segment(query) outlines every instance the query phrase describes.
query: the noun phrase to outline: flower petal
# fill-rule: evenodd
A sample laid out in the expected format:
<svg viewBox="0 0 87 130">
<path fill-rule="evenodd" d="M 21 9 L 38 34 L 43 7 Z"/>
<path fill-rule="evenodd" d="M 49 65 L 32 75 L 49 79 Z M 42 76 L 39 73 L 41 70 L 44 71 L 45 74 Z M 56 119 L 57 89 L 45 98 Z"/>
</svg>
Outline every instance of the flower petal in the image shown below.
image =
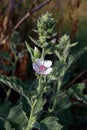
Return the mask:
<svg viewBox="0 0 87 130">
<path fill-rule="evenodd" d="M 51 67 L 52 63 L 53 62 L 49 60 L 45 61 L 47 60 L 44 61 L 44 66 L 48 68 Z"/>
<path fill-rule="evenodd" d="M 49 67 L 53 64 L 52 63 L 50 60 L 44 61 L 44 59 L 37 59 L 36 58 L 35 63 L 32 64 L 34 71 L 39 74 L 45 75 L 49 74 L 52 70 L 52 67 Z"/>
<path fill-rule="evenodd" d="M 37 72 L 38 70 L 39 72 L 39 70 L 38 66 L 34 63 L 33 64 L 33 70 Z"/>
<path fill-rule="evenodd" d="M 38 66 L 39 66 L 43 65 L 44 61 L 44 59 L 36 59 L 36 61 L 35 61 Z"/>
<path fill-rule="evenodd" d="M 46 75 L 52 72 L 52 68 L 51 67 L 49 68 L 48 69 L 44 71 L 45 76 Z"/>
</svg>

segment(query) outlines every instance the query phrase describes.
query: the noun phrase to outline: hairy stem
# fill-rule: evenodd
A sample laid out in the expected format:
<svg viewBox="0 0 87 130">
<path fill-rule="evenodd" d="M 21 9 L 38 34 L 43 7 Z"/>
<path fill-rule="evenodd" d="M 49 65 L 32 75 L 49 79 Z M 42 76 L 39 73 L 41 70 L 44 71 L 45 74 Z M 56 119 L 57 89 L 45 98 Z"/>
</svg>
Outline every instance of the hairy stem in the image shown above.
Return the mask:
<svg viewBox="0 0 87 130">
<path fill-rule="evenodd" d="M 35 100 L 31 108 L 30 116 L 29 119 L 28 124 L 26 130 L 32 130 L 33 129 L 33 125 L 35 121 L 35 119 L 33 117 L 34 107 L 36 103 L 36 100 Z"/>
<path fill-rule="evenodd" d="M 33 103 L 31 107 L 31 110 L 29 119 L 28 124 L 26 130 L 32 130 L 33 128 L 33 124 L 35 123 L 37 116 L 36 116 L 32 113 L 34 113 L 34 108 L 36 104 L 37 101 L 38 103 L 37 99 L 38 101 L 39 97 L 43 96 L 42 95 L 42 87 L 41 82 L 42 84 L 41 80 L 41 76 L 39 76 L 39 81 L 37 91 L 38 99 L 37 98 L 37 96 Z"/>
<path fill-rule="evenodd" d="M 52 109 L 53 112 L 55 108 L 57 103 L 57 96 L 60 91 L 62 83 L 61 79 L 58 83 L 58 85 L 57 90 L 55 95 L 53 104 Z"/>
</svg>

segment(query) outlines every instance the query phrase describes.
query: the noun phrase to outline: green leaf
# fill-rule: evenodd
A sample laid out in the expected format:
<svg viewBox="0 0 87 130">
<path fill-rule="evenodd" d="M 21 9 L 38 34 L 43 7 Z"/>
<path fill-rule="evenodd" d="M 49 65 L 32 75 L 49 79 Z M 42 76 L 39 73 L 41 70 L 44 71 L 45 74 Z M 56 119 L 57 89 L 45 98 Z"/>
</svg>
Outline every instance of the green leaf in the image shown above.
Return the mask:
<svg viewBox="0 0 87 130">
<path fill-rule="evenodd" d="M 75 60 L 76 60 L 82 56 L 87 50 L 87 47 L 82 48 L 79 52 L 76 52 L 76 54 L 74 54 Z"/>
<path fill-rule="evenodd" d="M 37 42 L 39 41 L 37 41 L 30 36 L 29 37 L 33 43 L 35 43 L 36 46 L 40 47 L 39 43 Z"/>
<path fill-rule="evenodd" d="M 21 38 L 19 32 L 15 31 L 14 31 L 11 36 L 10 41 L 15 44 L 15 46 L 20 44 L 21 42 Z"/>
<path fill-rule="evenodd" d="M 78 60 L 87 50 L 87 47 L 85 47 L 80 50 L 79 51 L 79 52 L 74 53 L 74 54 L 69 56 L 69 63 L 70 61 L 69 65 L 70 64 L 69 66 L 74 62 Z"/>
<path fill-rule="evenodd" d="M 8 102 L 0 103 L 0 117 L 4 118 L 5 120 L 12 106 L 10 102 L 6 101 Z"/>
<path fill-rule="evenodd" d="M 4 122 L 3 118 L 0 117 L 0 130 L 5 130 L 4 126 Z"/>
<path fill-rule="evenodd" d="M 67 63 L 63 63 L 60 61 L 56 61 L 58 62 L 55 62 L 53 70 L 52 75 L 57 78 L 58 81 L 58 77 L 59 77 L 64 75 L 64 68 L 68 67 L 67 66 Z"/>
<path fill-rule="evenodd" d="M 31 105 L 29 98 L 27 97 L 26 90 L 26 86 L 23 81 L 18 78 L 10 76 L 11 77 L 8 77 L 4 75 L 0 75 L 0 82 L 10 87 L 20 94 L 21 95 L 25 97 L 28 101 L 29 104 Z"/>
<path fill-rule="evenodd" d="M 76 46 L 78 43 L 79 42 L 76 42 L 71 44 L 68 46 L 72 47 Z"/>
<path fill-rule="evenodd" d="M 48 130 L 47 126 L 45 124 L 41 123 L 40 123 L 36 121 L 34 124 L 34 128 L 38 129 L 39 130 Z"/>
<path fill-rule="evenodd" d="M 24 128 L 27 126 L 28 120 L 26 115 L 22 108 L 22 105 L 20 104 L 18 105 L 17 106 L 12 108 L 9 112 L 7 118 L 7 120 L 17 124 Z"/>
<path fill-rule="evenodd" d="M 41 122 L 41 123 L 47 126 L 48 130 L 61 130 L 62 129 L 62 125 L 58 122 L 58 118 L 53 116 L 51 116 L 46 118 L 42 121 Z"/>
<path fill-rule="evenodd" d="M 68 93 L 72 96 L 73 96 L 79 100 L 87 104 L 87 95 L 85 95 L 84 96 L 83 91 L 85 88 L 85 84 L 83 83 L 79 83 L 74 85 L 70 88 L 69 87 Z"/>
<path fill-rule="evenodd" d="M 70 108 L 71 104 L 70 99 L 69 101 L 69 96 L 64 92 L 60 92 L 57 97 L 57 102 L 56 106 L 57 110 L 61 110 L 60 111 Z"/>
<path fill-rule="evenodd" d="M 29 116 L 31 108 L 30 107 L 26 99 L 22 96 L 21 96 L 19 100 L 19 101 L 21 104 L 24 112 L 26 113 L 27 117 Z M 27 107 L 26 108 L 26 106 L 27 106 Z"/>
<path fill-rule="evenodd" d="M 12 76 L 8 77 L 4 75 L 0 75 L 0 82 L 10 87 L 19 93 L 19 94 L 24 95 L 24 92 L 23 89 L 24 91 L 26 87 L 24 83 L 19 79 L 15 77 L 10 77 Z"/>
<path fill-rule="evenodd" d="M 59 44 L 57 46 L 58 48 L 63 49 L 68 45 L 70 44 L 70 37 L 69 36 L 65 34 L 65 35 L 62 36 L 59 40 Z"/>
<path fill-rule="evenodd" d="M 7 121 L 6 120 L 4 124 L 5 130 L 15 130 L 15 128 L 12 128 L 10 123 Z"/>
<path fill-rule="evenodd" d="M 43 97 L 39 98 L 38 101 L 37 99 L 34 107 L 34 108 L 33 112 L 34 111 L 33 115 L 34 115 L 38 114 L 42 109 L 43 111 L 43 106 L 46 102 L 46 100 L 44 99 L 41 98 Z"/>
<path fill-rule="evenodd" d="M 33 50 L 27 42 L 25 42 L 26 44 L 26 46 L 30 54 L 32 59 L 34 58 L 34 54 Z"/>
</svg>

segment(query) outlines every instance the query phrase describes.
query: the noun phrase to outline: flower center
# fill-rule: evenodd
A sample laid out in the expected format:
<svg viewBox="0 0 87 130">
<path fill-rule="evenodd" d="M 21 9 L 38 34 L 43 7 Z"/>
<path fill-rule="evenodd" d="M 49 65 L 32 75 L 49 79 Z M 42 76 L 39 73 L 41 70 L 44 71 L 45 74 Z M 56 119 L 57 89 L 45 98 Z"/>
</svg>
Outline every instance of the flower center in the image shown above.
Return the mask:
<svg viewBox="0 0 87 130">
<path fill-rule="evenodd" d="M 47 68 L 43 65 L 42 65 L 38 68 L 42 71 L 43 71 Z"/>
</svg>

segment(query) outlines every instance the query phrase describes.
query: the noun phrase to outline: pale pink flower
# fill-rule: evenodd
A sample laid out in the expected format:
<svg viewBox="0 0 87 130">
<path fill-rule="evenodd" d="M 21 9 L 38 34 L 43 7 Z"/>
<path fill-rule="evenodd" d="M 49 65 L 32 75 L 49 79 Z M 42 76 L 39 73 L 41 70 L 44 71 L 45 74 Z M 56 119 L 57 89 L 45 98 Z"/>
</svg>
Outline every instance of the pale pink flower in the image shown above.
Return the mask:
<svg viewBox="0 0 87 130">
<path fill-rule="evenodd" d="M 37 59 L 36 59 L 34 64 L 33 62 L 33 68 L 36 73 L 40 74 L 45 75 L 49 74 L 52 70 L 51 64 L 52 66 L 52 61 L 48 60 L 41 59 Z"/>
</svg>

